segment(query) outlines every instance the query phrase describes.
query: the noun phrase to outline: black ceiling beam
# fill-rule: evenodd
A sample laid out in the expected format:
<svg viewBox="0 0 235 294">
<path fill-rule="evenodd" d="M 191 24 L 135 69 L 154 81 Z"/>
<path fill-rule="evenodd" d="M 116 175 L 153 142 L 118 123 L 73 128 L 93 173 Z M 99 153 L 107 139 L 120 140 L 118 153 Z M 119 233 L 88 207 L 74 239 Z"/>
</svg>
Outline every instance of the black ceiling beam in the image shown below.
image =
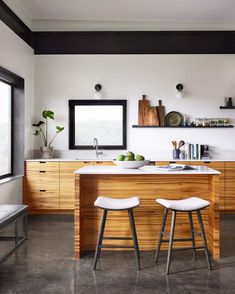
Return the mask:
<svg viewBox="0 0 235 294">
<path fill-rule="evenodd" d="M 110 31 L 74 32 L 64 31 L 62 32 L 34 32 L 34 44 L 35 54 L 235 54 L 235 31 Z"/>
<path fill-rule="evenodd" d="M 18 16 L 1 0 L 0 1 L 0 20 L 3 22 L 11 29 L 22 39 L 30 46 L 33 48 L 33 33 Z"/>
</svg>

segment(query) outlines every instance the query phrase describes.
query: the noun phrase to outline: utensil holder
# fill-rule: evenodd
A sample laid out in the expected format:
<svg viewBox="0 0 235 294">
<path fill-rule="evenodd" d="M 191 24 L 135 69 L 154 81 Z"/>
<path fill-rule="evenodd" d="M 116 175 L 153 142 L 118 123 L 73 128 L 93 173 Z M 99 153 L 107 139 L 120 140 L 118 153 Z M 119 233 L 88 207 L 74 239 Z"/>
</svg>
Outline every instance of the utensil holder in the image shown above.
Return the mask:
<svg viewBox="0 0 235 294">
<path fill-rule="evenodd" d="M 179 159 L 180 151 L 179 149 L 173 149 L 173 159 Z"/>
</svg>

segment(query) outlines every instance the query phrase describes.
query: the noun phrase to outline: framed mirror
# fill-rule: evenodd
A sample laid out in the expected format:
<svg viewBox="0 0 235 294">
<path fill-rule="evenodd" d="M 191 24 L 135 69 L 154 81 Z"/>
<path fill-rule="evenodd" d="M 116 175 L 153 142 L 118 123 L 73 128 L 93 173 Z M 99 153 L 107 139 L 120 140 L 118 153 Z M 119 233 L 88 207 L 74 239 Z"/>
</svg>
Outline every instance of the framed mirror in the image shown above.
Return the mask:
<svg viewBox="0 0 235 294">
<path fill-rule="evenodd" d="M 98 144 L 101 149 L 126 149 L 126 107 L 127 101 L 125 100 L 69 100 L 69 149 L 93 149 L 94 138 L 98 138 Z"/>
</svg>

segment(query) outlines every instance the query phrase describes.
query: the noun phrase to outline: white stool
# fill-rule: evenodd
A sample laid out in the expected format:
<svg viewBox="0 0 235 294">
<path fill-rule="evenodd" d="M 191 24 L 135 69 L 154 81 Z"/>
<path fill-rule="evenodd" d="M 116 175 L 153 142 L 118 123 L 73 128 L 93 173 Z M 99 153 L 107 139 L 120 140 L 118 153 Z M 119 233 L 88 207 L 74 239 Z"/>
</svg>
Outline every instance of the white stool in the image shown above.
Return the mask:
<svg viewBox="0 0 235 294">
<path fill-rule="evenodd" d="M 133 208 L 139 206 L 139 199 L 140 198 L 136 197 L 117 199 L 107 197 L 99 196 L 94 203 L 94 207 L 95 206 L 103 210 L 100 228 L 98 235 L 94 260 L 94 264 L 93 269 L 96 270 L 97 260 L 99 256 L 101 248 L 134 248 L 136 257 L 137 266 L 140 271 L 140 258 L 138 242 L 135 226 L 134 218 L 133 213 Z M 131 227 L 132 237 L 103 237 L 104 233 L 106 219 L 108 210 L 118 211 L 123 210 L 127 210 L 128 212 Z M 102 245 L 102 239 L 117 240 L 133 240 L 134 246 L 124 246 L 106 245 Z"/>
<path fill-rule="evenodd" d="M 166 274 L 169 274 L 171 257 L 171 252 L 174 251 L 193 249 L 195 260 L 197 257 L 196 253 L 196 249 L 203 249 L 205 250 L 208 267 L 211 271 L 212 268 L 208 249 L 200 210 L 205 208 L 209 206 L 209 202 L 205 200 L 201 199 L 197 197 L 190 197 L 190 198 L 179 200 L 156 199 L 156 202 L 160 204 L 165 207 L 161 226 L 159 239 L 157 247 L 155 261 L 157 262 L 162 242 L 169 242 L 168 253 L 167 261 Z M 189 221 L 191 233 L 191 238 L 174 239 L 174 234 L 176 215 L 177 212 L 187 212 L 188 214 Z M 173 249 L 173 241 L 192 241 L 192 247 L 180 248 Z M 166 234 L 164 231 L 166 221 L 169 208 L 172 212 L 172 218 L 170 231 L 170 235 Z M 193 226 L 192 213 L 194 210 L 197 214 L 198 220 L 200 227 L 200 232 L 195 232 Z M 194 234 L 200 235 L 202 238 L 204 246 L 198 247 L 195 246 L 195 241 Z M 163 236 L 165 236 L 169 239 L 163 240 Z"/>
</svg>

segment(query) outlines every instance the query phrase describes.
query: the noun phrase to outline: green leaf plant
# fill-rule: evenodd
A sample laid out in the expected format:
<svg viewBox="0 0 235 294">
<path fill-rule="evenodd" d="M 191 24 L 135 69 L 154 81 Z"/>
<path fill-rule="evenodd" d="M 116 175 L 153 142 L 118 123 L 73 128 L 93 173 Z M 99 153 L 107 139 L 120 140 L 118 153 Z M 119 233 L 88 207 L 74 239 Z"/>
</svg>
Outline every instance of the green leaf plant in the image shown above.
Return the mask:
<svg viewBox="0 0 235 294">
<path fill-rule="evenodd" d="M 64 127 L 58 126 L 56 126 L 56 132 L 54 136 L 53 136 L 51 140 L 49 140 L 48 135 L 48 123 L 49 119 L 54 120 L 54 118 L 55 116 L 53 111 L 49 110 L 45 110 L 42 112 L 42 116 L 44 119 L 44 121 L 40 120 L 38 122 L 34 122 L 32 125 L 35 129 L 35 131 L 33 135 L 37 136 L 41 136 L 43 143 L 45 147 L 50 147 L 55 138 L 58 134 L 64 130 Z"/>
</svg>

